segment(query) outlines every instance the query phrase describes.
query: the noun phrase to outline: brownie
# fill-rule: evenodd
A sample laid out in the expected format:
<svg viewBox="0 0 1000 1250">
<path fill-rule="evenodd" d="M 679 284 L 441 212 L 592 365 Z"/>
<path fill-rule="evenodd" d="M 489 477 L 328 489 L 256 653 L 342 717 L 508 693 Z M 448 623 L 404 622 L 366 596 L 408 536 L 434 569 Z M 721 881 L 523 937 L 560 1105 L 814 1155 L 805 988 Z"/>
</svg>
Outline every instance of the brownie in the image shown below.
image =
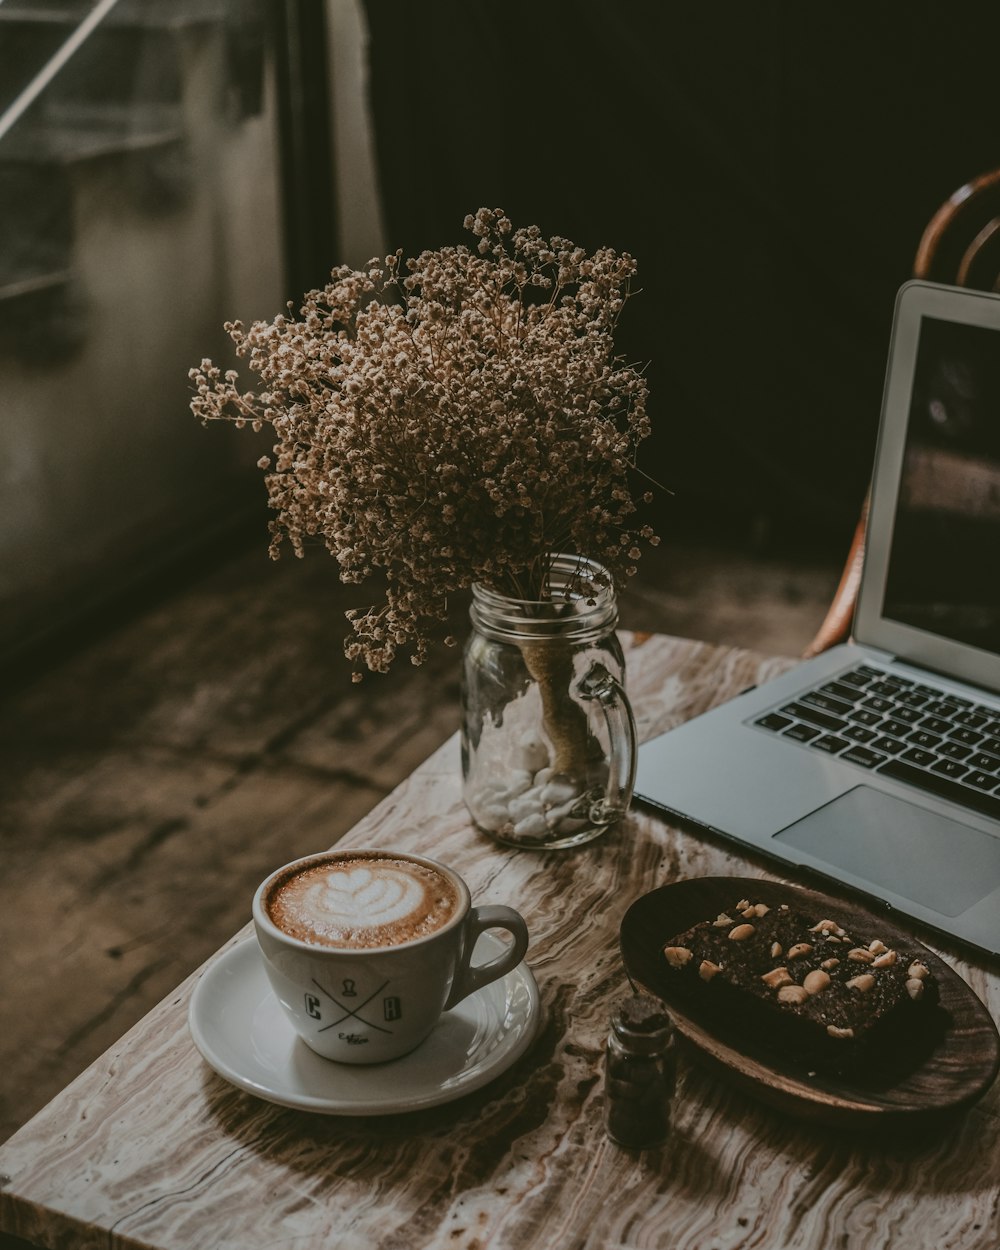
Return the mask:
<svg viewBox="0 0 1000 1250">
<path fill-rule="evenodd" d="M 857 939 L 838 924 L 821 916 L 808 916 L 786 904 L 771 906 L 743 897 L 714 919 L 705 920 L 670 939 L 662 951 L 667 973 L 699 1003 L 708 1005 L 736 1036 L 750 1037 L 807 1066 L 842 1072 L 867 1062 L 884 1063 L 886 1047 L 909 1045 L 908 1036 L 926 1020 L 939 999 L 935 979 L 920 959 L 879 939 Z"/>
</svg>

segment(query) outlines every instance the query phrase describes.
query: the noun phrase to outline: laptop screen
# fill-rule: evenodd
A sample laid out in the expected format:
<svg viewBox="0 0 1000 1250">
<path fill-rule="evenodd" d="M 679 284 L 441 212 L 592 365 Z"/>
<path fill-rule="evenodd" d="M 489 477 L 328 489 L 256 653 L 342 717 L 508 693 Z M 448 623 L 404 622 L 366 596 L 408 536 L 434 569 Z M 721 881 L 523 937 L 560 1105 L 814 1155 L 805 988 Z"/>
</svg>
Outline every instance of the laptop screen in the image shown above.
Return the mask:
<svg viewBox="0 0 1000 1250">
<path fill-rule="evenodd" d="M 1000 295 L 916 281 L 903 285 L 896 302 L 868 518 L 865 561 L 854 624 L 855 641 L 944 675 L 1000 692 Z"/>
<path fill-rule="evenodd" d="M 1000 654 L 1000 329 L 925 316 L 920 319 L 905 440 L 882 609 L 884 617 L 961 644 Z"/>
</svg>

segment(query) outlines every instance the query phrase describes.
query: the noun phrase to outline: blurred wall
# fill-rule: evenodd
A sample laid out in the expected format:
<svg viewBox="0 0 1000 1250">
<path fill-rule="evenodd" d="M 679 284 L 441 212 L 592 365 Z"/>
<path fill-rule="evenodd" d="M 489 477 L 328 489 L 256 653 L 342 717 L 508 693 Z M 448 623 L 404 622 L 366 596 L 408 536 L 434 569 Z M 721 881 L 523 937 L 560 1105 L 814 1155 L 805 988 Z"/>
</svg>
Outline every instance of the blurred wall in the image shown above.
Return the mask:
<svg viewBox="0 0 1000 1250">
<path fill-rule="evenodd" d="M 146 90 L 153 71 L 136 64 L 136 99 L 101 98 L 97 87 L 120 74 L 120 46 L 104 49 L 113 59 L 102 72 L 99 41 L 90 49 L 94 74 L 70 101 L 44 100 L 0 145 L 0 179 L 11 179 L 15 163 L 62 144 L 70 245 L 61 261 L 70 277 L 45 306 L 22 298 L 5 300 L 0 347 L 0 658 L 11 660 L 102 610 L 110 624 L 167 561 L 196 555 L 214 529 L 224 530 L 239 509 L 259 509 L 262 533 L 267 519 L 253 441 L 226 428 L 203 429 L 190 414 L 187 370 L 206 356 L 228 359 L 225 319 L 271 316 L 282 305 L 281 249 L 276 167 L 276 132 L 270 73 L 265 59 L 234 77 L 234 43 L 221 24 L 197 21 L 169 35 L 177 81 L 169 102 Z M 40 199 L 15 235 L 0 239 L 0 253 L 17 247 L 22 270 L 30 260 L 24 242 L 52 205 Z M 165 125 L 176 127 L 177 141 L 161 145 L 149 137 Z M 43 237 L 35 241 L 38 281 L 45 279 Z M 138 55 L 160 64 L 164 54 L 146 45 Z"/>
<path fill-rule="evenodd" d="M 372 257 L 384 254 L 387 247 L 376 167 L 375 145 L 370 106 L 369 47 L 367 20 L 360 0 L 327 0 L 329 56 L 331 71 L 332 135 L 340 251 L 338 261 L 359 268 Z"/>
<path fill-rule="evenodd" d="M 387 241 L 407 252 L 463 239 L 462 217 L 482 205 L 503 207 L 517 225 L 532 223 L 590 248 L 608 244 L 638 257 L 640 291 L 620 323 L 622 350 L 632 360 L 648 362 L 654 432 L 643 461 L 670 491 L 663 510 L 694 500 L 731 515 L 734 534 L 753 516 L 771 525 L 851 534 L 867 484 L 874 447 L 892 306 L 896 290 L 908 277 L 922 228 L 939 204 L 964 181 L 1000 163 L 994 60 L 1000 34 L 1000 7 L 977 0 L 841 0 L 836 4 L 732 0 L 700 5 L 648 0 L 510 0 L 501 7 L 481 0 L 432 0 L 419 4 L 364 0 L 370 30 L 372 102 Z"/>
</svg>

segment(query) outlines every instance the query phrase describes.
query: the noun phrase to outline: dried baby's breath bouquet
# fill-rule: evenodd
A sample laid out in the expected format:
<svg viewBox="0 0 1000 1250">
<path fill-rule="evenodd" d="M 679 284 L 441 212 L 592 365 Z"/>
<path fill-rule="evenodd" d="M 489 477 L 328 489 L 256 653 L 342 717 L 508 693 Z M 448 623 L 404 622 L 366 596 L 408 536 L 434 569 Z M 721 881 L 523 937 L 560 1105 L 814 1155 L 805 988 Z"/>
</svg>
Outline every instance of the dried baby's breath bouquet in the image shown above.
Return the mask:
<svg viewBox="0 0 1000 1250">
<path fill-rule="evenodd" d="M 344 651 L 376 672 L 386 670 L 400 647 L 409 647 L 414 664 L 423 661 L 435 622 L 446 619 L 449 597 L 477 582 L 523 600 L 544 598 L 549 559 L 554 551 L 582 553 L 602 563 L 618 586 L 634 573 L 640 539 L 657 540 L 648 526 L 637 526 L 631 486 L 637 444 L 649 433 L 644 375 L 615 354 L 614 333 L 636 267 L 632 257 L 603 247 L 590 255 L 564 238 L 544 239 L 536 225 L 516 230 L 501 210 L 482 209 L 464 222 L 476 245 L 439 248 L 403 264 L 399 253 L 359 271 L 339 266 L 323 289 L 308 293 L 299 312 L 245 328 L 238 322 L 226 324 L 238 354 L 261 379 L 257 392 L 239 390 L 236 371 L 224 372 L 207 359 L 192 372 L 195 416 L 274 429 L 274 456 L 261 459 L 272 509 L 272 556 L 286 539 L 301 557 L 309 540 L 321 540 L 337 561 L 343 582 L 360 583 L 375 574 L 385 578 L 384 603 L 348 614 L 354 627 Z"/>
</svg>

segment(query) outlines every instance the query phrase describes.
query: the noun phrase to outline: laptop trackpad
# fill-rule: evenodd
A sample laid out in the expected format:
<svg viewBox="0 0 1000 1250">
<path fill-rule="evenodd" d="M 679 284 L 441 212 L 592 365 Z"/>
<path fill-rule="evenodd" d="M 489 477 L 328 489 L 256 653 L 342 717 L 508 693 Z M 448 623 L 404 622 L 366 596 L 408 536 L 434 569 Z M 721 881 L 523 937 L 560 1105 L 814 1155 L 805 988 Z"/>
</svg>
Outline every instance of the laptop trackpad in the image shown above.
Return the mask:
<svg viewBox="0 0 1000 1250">
<path fill-rule="evenodd" d="M 1000 838 L 890 795 L 860 785 L 775 835 L 777 841 L 809 853 L 816 859 L 947 916 L 956 916 L 993 891 L 1000 882 Z"/>
</svg>

